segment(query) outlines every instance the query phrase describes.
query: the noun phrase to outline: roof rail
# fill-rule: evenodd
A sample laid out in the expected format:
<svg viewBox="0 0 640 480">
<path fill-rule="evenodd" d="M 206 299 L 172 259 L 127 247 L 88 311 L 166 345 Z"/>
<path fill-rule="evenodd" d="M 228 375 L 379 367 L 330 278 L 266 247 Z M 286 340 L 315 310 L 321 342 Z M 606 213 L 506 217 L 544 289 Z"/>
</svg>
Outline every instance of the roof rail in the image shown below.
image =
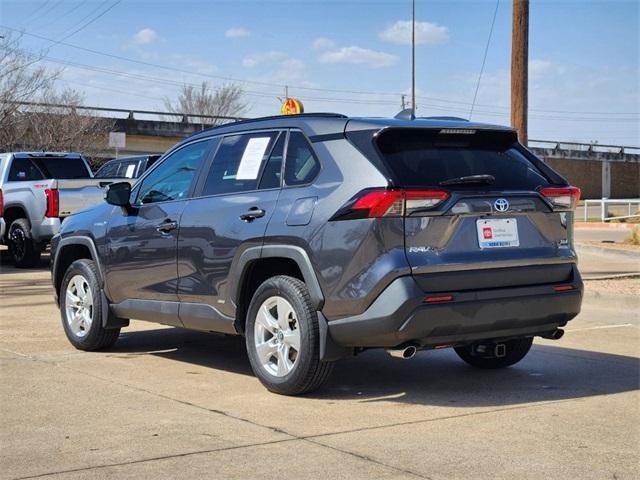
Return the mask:
<svg viewBox="0 0 640 480">
<path fill-rule="evenodd" d="M 346 115 L 337 113 L 327 112 L 318 112 L 314 113 L 307 113 L 284 115 L 277 115 L 260 117 L 240 120 L 222 124 L 198 131 L 195 132 L 187 137 L 187 138 L 206 132 L 231 126 L 249 124 L 263 121 L 279 119 L 296 118 L 319 118 L 349 118 Z"/>
</svg>

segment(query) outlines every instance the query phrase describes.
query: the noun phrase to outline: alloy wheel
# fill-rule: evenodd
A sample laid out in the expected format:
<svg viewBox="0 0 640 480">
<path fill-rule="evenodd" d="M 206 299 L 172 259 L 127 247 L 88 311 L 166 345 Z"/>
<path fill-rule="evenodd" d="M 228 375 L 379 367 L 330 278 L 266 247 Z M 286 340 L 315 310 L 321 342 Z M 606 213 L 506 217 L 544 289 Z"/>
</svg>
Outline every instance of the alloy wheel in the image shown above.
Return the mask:
<svg viewBox="0 0 640 480">
<path fill-rule="evenodd" d="M 296 314 L 292 306 L 285 298 L 278 296 L 273 296 L 266 299 L 259 308 L 256 318 L 254 330 L 254 343 L 260 363 L 265 370 L 273 376 L 282 377 L 291 372 L 295 366 L 299 356 L 301 339 L 299 325 Z"/>
<path fill-rule="evenodd" d="M 90 286 L 86 278 L 81 275 L 76 275 L 72 277 L 67 286 L 65 294 L 65 305 L 66 321 L 68 326 L 74 335 L 80 338 L 84 337 L 89 332 L 93 319 L 93 297 Z"/>
</svg>

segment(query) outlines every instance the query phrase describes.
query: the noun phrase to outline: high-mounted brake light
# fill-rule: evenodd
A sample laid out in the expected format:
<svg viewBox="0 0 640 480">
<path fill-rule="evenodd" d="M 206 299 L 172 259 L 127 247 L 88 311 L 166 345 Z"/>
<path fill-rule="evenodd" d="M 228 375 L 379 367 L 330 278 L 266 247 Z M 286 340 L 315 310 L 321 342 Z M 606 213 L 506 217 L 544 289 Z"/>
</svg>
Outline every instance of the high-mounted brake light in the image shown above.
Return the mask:
<svg viewBox="0 0 640 480">
<path fill-rule="evenodd" d="M 59 193 L 57 189 L 45 189 L 45 194 L 47 202 L 47 208 L 45 213 L 45 217 L 59 217 Z"/>
<path fill-rule="evenodd" d="M 442 190 L 414 190 L 399 189 L 395 190 L 376 190 L 364 192 L 350 207 L 348 206 L 338 213 L 335 218 L 366 218 L 397 217 L 404 216 L 416 211 L 426 209 L 430 209 L 441 203 L 449 197 L 449 192 Z"/>
<path fill-rule="evenodd" d="M 576 187 L 571 186 L 569 187 L 553 187 L 543 188 L 539 190 L 539 193 L 549 200 L 554 208 L 557 210 L 575 210 L 579 201 L 581 193 L 580 189 Z"/>
</svg>

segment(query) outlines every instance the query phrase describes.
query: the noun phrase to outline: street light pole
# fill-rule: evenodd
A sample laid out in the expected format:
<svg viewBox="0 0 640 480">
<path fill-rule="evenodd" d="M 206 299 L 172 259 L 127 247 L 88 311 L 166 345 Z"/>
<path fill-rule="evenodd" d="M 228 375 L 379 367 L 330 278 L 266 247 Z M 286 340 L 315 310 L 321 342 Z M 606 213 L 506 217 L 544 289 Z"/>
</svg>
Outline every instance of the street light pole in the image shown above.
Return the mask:
<svg viewBox="0 0 640 480">
<path fill-rule="evenodd" d="M 518 140 L 526 146 L 528 138 L 528 48 L 529 14 L 529 0 L 513 0 L 512 35 L 511 76 L 511 126 L 515 128 L 518 132 Z"/>
<path fill-rule="evenodd" d="M 412 3 L 412 84 L 411 93 L 412 97 L 411 102 L 411 106 L 415 116 L 416 106 L 415 83 L 415 0 L 413 0 Z"/>
</svg>

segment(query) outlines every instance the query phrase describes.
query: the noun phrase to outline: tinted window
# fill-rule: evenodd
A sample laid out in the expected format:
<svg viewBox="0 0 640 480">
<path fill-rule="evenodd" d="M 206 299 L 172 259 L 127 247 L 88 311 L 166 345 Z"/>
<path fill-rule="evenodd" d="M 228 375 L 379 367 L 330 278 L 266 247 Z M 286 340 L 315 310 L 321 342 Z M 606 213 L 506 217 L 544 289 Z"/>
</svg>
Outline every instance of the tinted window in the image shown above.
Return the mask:
<svg viewBox="0 0 640 480">
<path fill-rule="evenodd" d="M 292 131 L 290 135 L 285 167 L 285 181 L 287 185 L 297 185 L 309 183 L 314 179 L 320 170 L 320 164 L 305 136 L 300 132 Z"/>
<path fill-rule="evenodd" d="M 90 178 L 90 173 L 87 166 L 81 158 L 67 158 L 61 157 L 59 158 L 34 158 L 33 160 L 39 168 L 44 174 L 46 178 L 63 179 Z"/>
<path fill-rule="evenodd" d="M 286 139 L 286 135 L 283 131 L 280 135 L 274 147 L 264 168 L 260 183 L 258 189 L 264 189 L 279 188 L 281 184 L 281 173 L 284 151 L 284 147 Z"/>
<path fill-rule="evenodd" d="M 117 168 L 120 162 L 116 162 L 110 161 L 105 164 L 96 172 L 95 177 L 98 178 L 111 178 L 116 177 Z"/>
<path fill-rule="evenodd" d="M 202 196 L 255 190 L 257 188 L 258 180 L 262 165 L 268 157 L 279 132 L 266 132 L 261 133 L 226 136 L 221 142 L 211 166 L 202 192 Z"/>
<path fill-rule="evenodd" d="M 446 187 L 453 189 L 532 190 L 549 182 L 535 166 L 513 147 L 513 141 L 495 132 L 468 134 L 442 134 L 437 130 L 408 130 L 392 130 L 381 134 L 377 142 L 385 164 L 395 178 L 399 186 L 410 187 L 434 187 L 447 180 L 474 175 L 492 175 L 496 180 L 490 184 L 451 185 Z"/>
<path fill-rule="evenodd" d="M 139 162 L 135 161 L 124 161 L 119 163 L 115 176 L 123 178 L 134 178 L 136 174 L 136 168 Z"/>
<path fill-rule="evenodd" d="M 21 181 L 47 179 L 64 179 L 89 178 L 90 174 L 86 165 L 82 159 L 78 158 L 67 158 L 63 157 L 53 158 L 48 157 L 44 158 L 33 157 L 31 158 L 14 158 L 10 172 L 10 181 Z"/>
<path fill-rule="evenodd" d="M 143 180 L 139 190 L 138 203 L 152 203 L 187 198 L 194 176 L 210 145 L 210 141 L 203 141 L 186 146 L 171 154 Z"/>
<path fill-rule="evenodd" d="M 23 158 L 14 158 L 12 162 L 9 174 L 8 181 L 27 181 L 40 180 L 44 178 L 43 174 L 37 167 L 31 159 Z"/>
</svg>

